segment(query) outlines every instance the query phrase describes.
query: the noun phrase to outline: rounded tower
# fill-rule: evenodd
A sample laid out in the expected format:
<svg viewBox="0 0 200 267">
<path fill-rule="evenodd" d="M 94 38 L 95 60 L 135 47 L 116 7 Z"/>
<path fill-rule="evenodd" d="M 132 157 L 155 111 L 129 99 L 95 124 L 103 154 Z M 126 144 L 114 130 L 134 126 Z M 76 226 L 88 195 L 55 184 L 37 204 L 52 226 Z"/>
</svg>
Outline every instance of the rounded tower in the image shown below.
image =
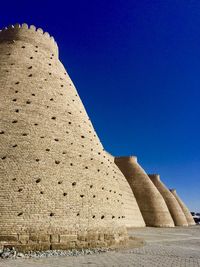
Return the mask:
<svg viewBox="0 0 200 267">
<path fill-rule="evenodd" d="M 0 33 L 0 182 L 0 201 L 1 205 L 0 220 L 0 242 L 17 246 L 25 250 L 92 247 L 99 246 L 108 246 L 115 243 L 127 241 L 127 234 L 125 226 L 125 218 L 121 191 L 117 181 L 113 178 L 115 170 L 106 153 L 95 131 L 76 90 L 62 63 L 59 61 L 57 44 L 49 34 L 32 26 L 17 24 L 4 29 Z M 118 171 L 118 177 L 123 175 Z"/>
<path fill-rule="evenodd" d="M 127 228 L 138 227 L 145 227 L 145 223 L 140 210 L 138 204 L 131 188 L 124 175 L 121 175 L 122 173 L 114 162 L 114 157 L 110 154 L 107 152 L 108 157 L 109 157 L 111 162 L 113 162 L 113 167 L 115 171 L 115 178 L 117 181 L 119 185 L 121 191 L 122 199 L 123 204 L 124 202 L 124 208 L 123 206 L 125 217 L 125 224 Z"/>
<path fill-rule="evenodd" d="M 188 224 L 185 216 L 180 206 L 175 198 L 172 194 L 160 179 L 160 175 L 158 174 L 148 174 L 148 175 L 164 199 L 166 203 L 173 220 L 175 225 L 178 226 L 188 226 Z"/>
<path fill-rule="evenodd" d="M 115 157 L 115 162 L 116 164 L 125 176 L 131 187 L 135 196 L 145 222 L 147 226 L 164 227 L 174 227 L 174 223 L 164 200 L 160 193 L 154 185 L 148 176 L 145 172 L 137 162 L 137 158 L 133 156 L 128 157 Z"/>
<path fill-rule="evenodd" d="M 187 222 L 189 226 L 194 225 L 196 224 L 189 210 L 182 200 L 180 198 L 177 193 L 175 189 L 170 189 L 170 191 L 176 199 L 180 206 L 182 210 L 185 215 Z"/>
</svg>

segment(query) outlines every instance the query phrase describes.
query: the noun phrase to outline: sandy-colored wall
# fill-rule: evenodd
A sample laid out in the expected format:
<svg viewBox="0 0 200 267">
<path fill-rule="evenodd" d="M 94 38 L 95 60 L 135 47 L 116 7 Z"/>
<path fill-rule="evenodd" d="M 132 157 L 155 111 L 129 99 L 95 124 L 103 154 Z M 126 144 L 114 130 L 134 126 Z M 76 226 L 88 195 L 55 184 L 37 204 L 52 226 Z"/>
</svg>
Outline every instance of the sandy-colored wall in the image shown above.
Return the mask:
<svg viewBox="0 0 200 267">
<path fill-rule="evenodd" d="M 189 226 L 191 225 L 195 225 L 194 219 L 193 218 L 189 210 L 185 204 L 180 198 L 177 193 L 175 189 L 170 189 L 170 191 L 174 196 L 178 202 L 182 210 L 185 215 L 186 218 Z"/>
<path fill-rule="evenodd" d="M 122 197 L 122 200 L 125 217 L 125 223 L 127 227 L 144 227 L 145 223 L 138 205 L 132 190 L 130 186 L 125 177 L 114 162 L 114 157 L 110 154 L 108 152 L 108 157 L 109 157 L 113 167 L 114 168 L 115 178 L 119 185 Z"/>
<path fill-rule="evenodd" d="M 135 196 L 145 222 L 147 226 L 166 227 L 173 227 L 174 223 L 169 212 L 169 211 L 163 198 L 148 176 L 145 172 L 140 166 L 137 162 L 137 157 L 116 157 L 115 162 L 119 168 L 125 176 L 131 187 Z"/>
<path fill-rule="evenodd" d="M 160 175 L 156 174 L 148 174 L 148 175 L 160 193 L 163 197 L 166 203 L 173 220 L 175 225 L 178 226 L 188 226 L 188 224 L 185 216 L 179 204 L 176 199 L 169 190 L 160 179 Z"/>
<path fill-rule="evenodd" d="M 48 34 L 43 34 L 41 30 L 36 31 L 33 26 L 30 30 L 25 24 L 21 28 L 17 25 L 0 33 L 0 184 L 0 241 L 20 240 L 24 247 L 34 243 L 43 242 L 52 248 L 78 247 L 103 245 L 107 246 L 115 242 L 126 240 L 127 234 L 125 227 L 125 213 L 122 202 L 123 197 L 118 183 L 114 176 L 115 168 L 104 150 L 72 82 L 58 58 L 58 51 L 56 43 Z M 41 249 L 41 247 L 33 247 L 33 249 Z"/>
</svg>

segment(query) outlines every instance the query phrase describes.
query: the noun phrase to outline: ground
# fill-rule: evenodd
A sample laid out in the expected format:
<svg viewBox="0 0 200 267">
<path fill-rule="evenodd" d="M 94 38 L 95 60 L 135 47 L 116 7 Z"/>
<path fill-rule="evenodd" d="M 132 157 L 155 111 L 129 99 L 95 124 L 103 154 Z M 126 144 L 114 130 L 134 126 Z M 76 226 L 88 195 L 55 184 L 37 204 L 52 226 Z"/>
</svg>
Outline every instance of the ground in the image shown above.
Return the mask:
<svg viewBox="0 0 200 267">
<path fill-rule="evenodd" d="M 56 257 L 37 259 L 28 259 L 6 260 L 0 260 L 0 267 L 77 267 L 81 266 L 97 267 L 126 267 L 130 266 L 159 267 L 179 267 L 177 266 L 185 267 L 200 266 L 200 226 L 195 226 L 191 227 L 161 228 L 149 228 L 151 227 L 144 228 L 130 229 L 129 233 L 131 237 L 145 238 L 145 245 L 139 248 L 132 248 L 120 249 L 100 254 L 74 257 Z"/>
</svg>

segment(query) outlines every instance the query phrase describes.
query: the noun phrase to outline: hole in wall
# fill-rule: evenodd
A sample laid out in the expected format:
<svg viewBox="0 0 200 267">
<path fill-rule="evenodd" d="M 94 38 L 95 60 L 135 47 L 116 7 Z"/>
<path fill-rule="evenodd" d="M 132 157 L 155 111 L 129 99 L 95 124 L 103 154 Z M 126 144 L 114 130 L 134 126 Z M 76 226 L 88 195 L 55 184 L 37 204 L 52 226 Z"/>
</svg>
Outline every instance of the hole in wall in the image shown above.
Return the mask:
<svg viewBox="0 0 200 267">
<path fill-rule="evenodd" d="M 61 163 L 59 162 L 61 161 L 55 160 L 55 164 L 57 164 L 57 165 Z"/>
<path fill-rule="evenodd" d="M 23 215 L 23 212 L 19 212 L 21 213 L 18 213 L 18 217 L 19 216 Z"/>
<path fill-rule="evenodd" d="M 36 181 L 36 183 L 40 183 L 41 181 L 41 179 L 39 177 Z"/>
<path fill-rule="evenodd" d="M 52 211 L 50 214 L 50 217 L 53 217 L 55 215 Z"/>
<path fill-rule="evenodd" d="M 18 121 L 17 120 L 13 120 L 12 123 L 17 123 Z"/>
<path fill-rule="evenodd" d="M 63 196 L 67 196 L 67 193 L 63 193 Z"/>
</svg>

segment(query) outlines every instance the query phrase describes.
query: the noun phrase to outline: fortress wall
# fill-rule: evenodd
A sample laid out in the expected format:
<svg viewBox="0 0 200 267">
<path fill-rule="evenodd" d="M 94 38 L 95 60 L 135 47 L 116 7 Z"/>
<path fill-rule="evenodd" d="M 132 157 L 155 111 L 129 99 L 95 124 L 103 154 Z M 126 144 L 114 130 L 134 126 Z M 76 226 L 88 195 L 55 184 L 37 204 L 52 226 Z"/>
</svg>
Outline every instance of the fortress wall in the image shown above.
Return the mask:
<svg viewBox="0 0 200 267">
<path fill-rule="evenodd" d="M 148 174 L 148 175 L 160 193 L 163 197 L 166 203 L 173 220 L 175 225 L 178 226 L 188 226 L 188 224 L 185 216 L 181 208 L 176 199 L 164 184 L 160 179 L 160 175 L 156 174 Z"/>
<path fill-rule="evenodd" d="M 145 222 L 147 226 L 166 227 L 173 227 L 174 223 L 169 212 L 169 211 L 163 198 L 148 176 L 145 172 L 140 166 L 137 162 L 137 158 L 132 156 L 130 157 L 116 157 L 115 162 L 116 164 L 125 176 L 131 187 L 135 196 Z"/>
<path fill-rule="evenodd" d="M 126 227 L 130 228 L 131 227 L 144 227 L 145 223 L 143 218 L 136 200 L 132 190 L 129 184 L 126 179 L 117 166 L 114 162 L 114 158 L 111 154 L 107 153 L 108 157 L 110 158 L 110 162 L 112 162 L 112 164 L 114 171 L 114 179 L 118 182 L 121 193 L 123 206 L 125 217 L 125 221 Z"/>
<path fill-rule="evenodd" d="M 125 213 L 122 202 L 123 197 L 118 182 L 113 178 L 115 170 L 96 133 L 73 84 L 64 67 L 59 60 L 56 43 L 39 32 L 29 29 L 24 25 L 21 29 L 18 25 L 14 28 L 0 32 L 0 167 L 0 205 L 1 210 L 0 217 L 0 241 L 9 243 L 11 239 L 17 242 L 26 249 L 42 249 L 41 241 L 47 247 L 58 248 L 101 246 L 108 246 L 117 242 L 125 242 L 127 238 Z"/>
<path fill-rule="evenodd" d="M 180 206 L 183 212 L 184 213 L 187 220 L 187 222 L 189 226 L 191 225 L 195 225 L 194 219 L 193 218 L 189 210 L 182 200 L 180 198 L 177 193 L 175 189 L 170 189 L 170 191 L 176 199 Z"/>
<path fill-rule="evenodd" d="M 25 23 L 21 25 L 19 24 L 11 25 L 1 30 L 0 31 L 0 42 L 3 43 L 11 43 L 19 40 L 23 40 L 23 44 L 30 44 L 30 43 L 37 49 L 35 49 L 36 51 L 39 46 L 41 51 L 42 48 L 43 49 L 52 53 L 56 56 L 58 57 L 58 48 L 57 44 L 52 36 L 50 36 L 48 32 L 44 32 L 41 28 L 37 28 L 33 25 L 29 26 Z"/>
</svg>

